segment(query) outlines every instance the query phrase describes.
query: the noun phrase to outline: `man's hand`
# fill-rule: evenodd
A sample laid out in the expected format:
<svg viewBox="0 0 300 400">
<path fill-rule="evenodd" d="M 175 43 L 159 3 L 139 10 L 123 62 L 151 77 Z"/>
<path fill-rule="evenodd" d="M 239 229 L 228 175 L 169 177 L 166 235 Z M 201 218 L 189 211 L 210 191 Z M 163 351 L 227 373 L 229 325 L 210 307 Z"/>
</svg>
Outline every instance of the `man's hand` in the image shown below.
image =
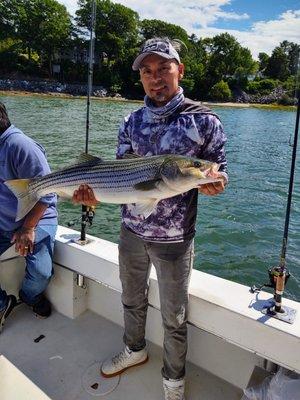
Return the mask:
<svg viewBox="0 0 300 400">
<path fill-rule="evenodd" d="M 28 253 L 32 253 L 33 251 L 35 237 L 35 233 L 34 228 L 27 228 L 23 227 L 21 228 L 15 232 L 11 240 L 11 243 L 15 243 L 15 250 L 22 256 L 27 256 Z"/>
<path fill-rule="evenodd" d="M 212 196 L 216 195 L 224 191 L 226 182 L 226 178 L 222 175 L 220 174 L 221 181 L 209 183 L 199 186 L 198 191 L 203 194 L 207 195 Z"/>
<path fill-rule="evenodd" d="M 93 191 L 92 188 L 87 185 L 81 185 L 78 190 L 75 190 L 72 199 L 73 203 L 77 204 L 81 204 L 87 206 L 96 206 L 98 202 L 98 200 L 96 199 Z"/>
</svg>

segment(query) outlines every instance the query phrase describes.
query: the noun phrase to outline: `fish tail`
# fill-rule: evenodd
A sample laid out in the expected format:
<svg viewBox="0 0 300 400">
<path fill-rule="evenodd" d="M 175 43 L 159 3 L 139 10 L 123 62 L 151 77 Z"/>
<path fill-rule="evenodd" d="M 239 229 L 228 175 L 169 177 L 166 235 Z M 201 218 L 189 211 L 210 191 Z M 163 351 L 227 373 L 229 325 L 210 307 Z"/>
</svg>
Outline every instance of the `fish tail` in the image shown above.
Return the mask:
<svg viewBox="0 0 300 400">
<path fill-rule="evenodd" d="M 12 191 L 18 200 L 17 215 L 15 220 L 16 222 L 24 218 L 35 205 L 39 201 L 39 197 L 38 197 L 36 192 L 30 192 L 29 187 L 30 183 L 34 181 L 34 179 L 18 179 L 14 180 L 9 180 L 4 182 L 7 187 Z"/>
</svg>

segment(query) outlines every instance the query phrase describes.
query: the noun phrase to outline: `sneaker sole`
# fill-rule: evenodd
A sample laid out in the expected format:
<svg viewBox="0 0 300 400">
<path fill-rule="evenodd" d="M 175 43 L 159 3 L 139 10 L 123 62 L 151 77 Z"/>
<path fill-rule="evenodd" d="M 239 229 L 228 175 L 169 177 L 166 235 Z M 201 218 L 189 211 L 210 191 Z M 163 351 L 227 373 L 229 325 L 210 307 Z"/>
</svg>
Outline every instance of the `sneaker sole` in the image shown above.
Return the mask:
<svg viewBox="0 0 300 400">
<path fill-rule="evenodd" d="M 136 364 L 134 364 L 123 369 L 117 372 L 110 374 L 105 374 L 102 370 L 102 368 L 100 371 L 102 376 L 106 378 L 111 378 L 117 376 L 121 374 L 127 370 L 133 367 L 140 366 L 146 363 L 149 359 L 148 355 L 147 354 L 147 358 L 144 360 Z"/>
<path fill-rule="evenodd" d="M 49 316 L 42 316 L 38 314 L 34 313 L 33 313 L 36 318 L 43 320 L 49 318 L 50 314 Z"/>
<path fill-rule="evenodd" d="M 10 310 L 6 310 L 3 315 L 0 322 L 0 333 L 2 333 L 4 325 L 6 320 L 13 310 L 18 304 L 16 300 Z"/>
</svg>

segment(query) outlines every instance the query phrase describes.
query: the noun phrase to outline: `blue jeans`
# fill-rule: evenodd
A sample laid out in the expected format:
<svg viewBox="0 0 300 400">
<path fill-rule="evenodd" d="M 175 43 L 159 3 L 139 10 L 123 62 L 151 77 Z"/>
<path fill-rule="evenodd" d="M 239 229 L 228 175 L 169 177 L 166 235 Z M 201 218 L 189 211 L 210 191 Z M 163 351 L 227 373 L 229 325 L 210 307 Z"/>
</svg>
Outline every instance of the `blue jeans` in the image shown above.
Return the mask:
<svg viewBox="0 0 300 400">
<path fill-rule="evenodd" d="M 57 225 L 42 225 L 36 227 L 35 234 L 35 239 L 33 253 L 29 254 L 25 257 L 26 261 L 25 277 L 24 277 L 20 291 L 23 301 L 30 305 L 34 305 L 39 301 L 39 297 L 46 288 L 50 280 L 53 273 L 53 269 L 52 262 L 54 243 Z M 0 255 L 6 251 L 12 244 L 10 242 L 14 232 L 6 232 L 0 231 Z M 0 311 L 6 306 L 7 300 L 7 293 L 0 288 Z"/>
</svg>

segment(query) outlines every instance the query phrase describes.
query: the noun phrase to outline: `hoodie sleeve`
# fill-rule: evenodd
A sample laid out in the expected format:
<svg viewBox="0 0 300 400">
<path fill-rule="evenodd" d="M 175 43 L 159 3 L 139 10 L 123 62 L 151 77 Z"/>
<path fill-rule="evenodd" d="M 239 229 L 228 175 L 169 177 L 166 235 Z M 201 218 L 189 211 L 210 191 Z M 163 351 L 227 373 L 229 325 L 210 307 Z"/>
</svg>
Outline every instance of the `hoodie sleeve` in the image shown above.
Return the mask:
<svg viewBox="0 0 300 400">
<path fill-rule="evenodd" d="M 227 167 L 227 163 L 225 149 L 225 144 L 227 140 L 226 136 L 224 132 L 223 127 L 220 121 L 216 116 L 212 115 L 207 115 L 204 120 L 204 124 L 199 122 L 197 125 L 198 126 L 198 130 L 202 130 L 202 134 L 205 138 L 203 144 L 199 150 L 198 157 L 206 160 L 215 162 L 220 164 L 219 172 L 220 170 L 228 182 Z"/>
<path fill-rule="evenodd" d="M 130 115 L 126 117 L 125 117 L 119 129 L 118 139 L 118 143 L 117 147 L 116 156 L 117 159 L 121 159 L 127 153 L 133 153 L 133 152 L 130 135 L 129 133 L 130 131 Z"/>
</svg>

